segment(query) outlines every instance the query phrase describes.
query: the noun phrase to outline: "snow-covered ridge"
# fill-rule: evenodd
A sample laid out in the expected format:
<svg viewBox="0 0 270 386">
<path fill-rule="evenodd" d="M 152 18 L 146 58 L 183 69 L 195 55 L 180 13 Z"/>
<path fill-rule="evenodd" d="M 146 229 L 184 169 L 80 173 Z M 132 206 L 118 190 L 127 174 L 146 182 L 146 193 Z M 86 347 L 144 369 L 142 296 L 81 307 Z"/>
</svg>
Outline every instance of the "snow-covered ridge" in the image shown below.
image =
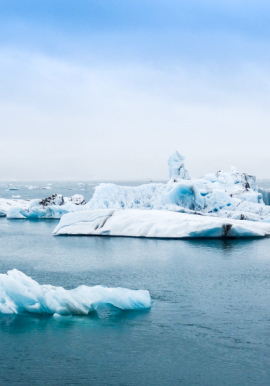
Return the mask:
<svg viewBox="0 0 270 386">
<path fill-rule="evenodd" d="M 270 223 L 244 221 L 190 214 L 167 211 L 151 210 L 152 211 L 131 209 L 125 210 L 103 209 L 92 210 L 70 213 L 63 216 L 54 231 L 54 235 L 85 235 L 116 236 L 142 237 L 161 238 L 202 238 L 209 237 L 213 238 L 232 237 L 261 237 L 270 235 Z"/>
<path fill-rule="evenodd" d="M 94 195 L 86 205 L 83 196 L 76 195 L 69 199 L 59 195 L 54 195 L 44 200 L 32 200 L 28 205 L 24 203 L 21 207 L 16 203 L 7 210 L 2 210 L 0 202 L 0 211 L 3 216 L 6 212 L 8 218 L 61 218 L 64 214 L 72 212 L 93 209 L 118 209 L 161 210 L 204 215 L 233 219 L 256 221 L 270 221 L 270 191 L 258 188 L 255 177 L 238 171 L 233 166 L 230 172 L 219 171 L 215 173 L 210 173 L 198 179 L 190 178 L 184 164 L 184 157 L 175 151 L 168 160 L 170 178 L 168 183 L 152 183 L 134 187 L 117 185 L 109 183 L 102 183 L 95 188 Z"/>
<path fill-rule="evenodd" d="M 109 304 L 123 310 L 137 310 L 151 308 L 151 299 L 148 290 L 133 290 L 122 288 L 109 288 L 101 286 L 88 287 L 84 285 L 71 290 L 66 290 L 62 287 L 57 287 L 49 285 L 41 285 L 20 271 L 14 269 L 6 274 L 0 274 L 0 314 L 43 313 L 58 315 L 86 315 L 93 311 L 97 310 L 98 306 L 102 304 Z"/>
</svg>

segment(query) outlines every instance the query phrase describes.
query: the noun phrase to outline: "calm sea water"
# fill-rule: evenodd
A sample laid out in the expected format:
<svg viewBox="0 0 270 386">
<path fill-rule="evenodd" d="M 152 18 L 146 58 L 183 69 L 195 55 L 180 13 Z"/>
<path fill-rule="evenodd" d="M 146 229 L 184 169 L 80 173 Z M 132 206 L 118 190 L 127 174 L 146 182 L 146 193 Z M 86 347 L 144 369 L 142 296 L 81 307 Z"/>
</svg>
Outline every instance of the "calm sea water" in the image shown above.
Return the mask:
<svg viewBox="0 0 270 386">
<path fill-rule="evenodd" d="M 86 182 L 88 181 L 76 182 L 73 181 L 69 182 L 65 181 L 55 182 L 50 183 L 47 181 L 26 181 L 22 182 L 0 182 L 0 198 L 10 198 L 35 199 L 48 197 L 55 193 L 60 194 L 66 197 L 71 196 L 75 194 L 80 194 L 84 196 L 87 202 L 89 201 L 93 194 L 96 186 L 99 185 L 99 182 Z M 132 186 L 136 186 L 148 183 L 150 181 L 115 181 L 112 183 L 119 185 Z"/>
<path fill-rule="evenodd" d="M 52 284 L 70 289 L 83 284 L 90 286 L 99 284 L 149 290 L 153 301 L 151 310 L 126 312 L 106 309 L 98 314 L 82 317 L 57 318 L 34 315 L 0 317 L 0 385 L 182 385 L 193 386 L 252 385 L 265 386 L 270 384 L 270 239 L 250 240 L 164 240 L 102 237 L 53 237 L 51 234 L 58 221 L 49 220 L 29 221 L 0 219 L 0 272 L 5 274 L 8 269 L 17 268 L 42 284 Z"/>
</svg>

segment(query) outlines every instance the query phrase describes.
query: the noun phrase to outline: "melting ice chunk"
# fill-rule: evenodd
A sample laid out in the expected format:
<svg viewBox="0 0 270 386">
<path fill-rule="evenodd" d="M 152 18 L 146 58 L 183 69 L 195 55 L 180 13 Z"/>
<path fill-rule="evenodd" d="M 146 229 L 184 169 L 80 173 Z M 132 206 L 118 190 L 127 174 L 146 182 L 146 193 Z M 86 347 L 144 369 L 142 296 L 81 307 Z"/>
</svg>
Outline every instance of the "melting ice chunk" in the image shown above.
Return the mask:
<svg viewBox="0 0 270 386">
<path fill-rule="evenodd" d="M 89 287 L 83 285 L 71 290 L 66 290 L 62 287 L 57 287 L 49 285 L 41 285 L 20 271 L 14 269 L 5 274 L 0 274 L 0 314 L 18 314 L 27 312 L 30 313 L 42 313 L 64 315 L 85 315 L 97 309 L 100 304 L 109 304 L 123 310 L 133 310 L 146 309 L 151 307 L 151 299 L 148 290 L 133 290 L 122 288 L 111 288 L 100 286 Z"/>
</svg>

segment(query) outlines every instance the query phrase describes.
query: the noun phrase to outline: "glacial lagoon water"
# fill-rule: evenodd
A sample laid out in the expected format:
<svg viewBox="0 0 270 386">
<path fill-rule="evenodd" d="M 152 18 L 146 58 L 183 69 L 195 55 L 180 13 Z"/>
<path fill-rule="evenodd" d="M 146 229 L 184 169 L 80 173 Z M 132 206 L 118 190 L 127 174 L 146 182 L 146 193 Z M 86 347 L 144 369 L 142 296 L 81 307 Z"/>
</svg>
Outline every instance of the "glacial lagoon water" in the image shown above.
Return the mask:
<svg viewBox="0 0 270 386">
<path fill-rule="evenodd" d="M 148 311 L 122 311 L 105 307 L 97 313 L 88 316 L 55 318 L 50 316 L 26 315 L 0 315 L 0 385 L 188 385 L 218 386 L 251 385 L 265 386 L 270 384 L 270 239 L 228 240 L 164 240 L 102 237 L 53 237 L 52 232 L 58 221 L 44 220 L 33 221 L 0 219 L 0 273 L 15 268 L 30 276 L 41 284 L 52 284 L 70 289 L 83 284 L 90 286 L 101 284 L 114 287 L 119 286 L 135 289 L 149 289 L 152 299 L 152 308 Z"/>
</svg>

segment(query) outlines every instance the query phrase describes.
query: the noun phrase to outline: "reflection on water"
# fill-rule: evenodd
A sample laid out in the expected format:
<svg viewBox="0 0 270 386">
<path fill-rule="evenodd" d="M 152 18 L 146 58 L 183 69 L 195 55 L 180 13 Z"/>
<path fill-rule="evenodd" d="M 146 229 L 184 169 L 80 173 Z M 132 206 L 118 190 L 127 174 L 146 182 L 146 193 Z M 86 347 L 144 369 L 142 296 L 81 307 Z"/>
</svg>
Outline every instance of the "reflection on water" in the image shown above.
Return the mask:
<svg viewBox="0 0 270 386">
<path fill-rule="evenodd" d="M 185 240 L 187 247 L 193 249 L 193 248 L 197 249 L 209 251 L 213 252 L 215 249 L 218 253 L 217 256 L 220 257 L 223 255 L 229 255 L 232 253 L 237 252 L 237 253 L 241 251 L 241 255 L 243 255 L 245 250 L 257 250 L 258 238 L 235 239 L 233 238 L 224 238 L 220 239 L 201 239 Z M 176 240 L 176 242 L 182 243 L 182 240 Z M 263 239 L 259 240 L 262 241 Z"/>
<path fill-rule="evenodd" d="M 13 334 L 26 333 L 30 333 L 34 330 L 43 331 L 41 330 L 51 329 L 55 330 L 60 329 L 68 329 L 77 327 L 98 328 L 104 328 L 107 326 L 111 326 L 115 324 L 119 325 L 135 321 L 139 318 L 143 320 L 151 310 L 142 310 L 138 311 L 134 310 L 130 311 L 124 311 L 110 305 L 103 305 L 96 311 L 92 312 L 88 315 L 74 316 L 67 316 L 39 314 L 32 314 L 28 313 L 17 315 L 18 314 L 0 315 L 0 331 L 3 333 Z"/>
</svg>

